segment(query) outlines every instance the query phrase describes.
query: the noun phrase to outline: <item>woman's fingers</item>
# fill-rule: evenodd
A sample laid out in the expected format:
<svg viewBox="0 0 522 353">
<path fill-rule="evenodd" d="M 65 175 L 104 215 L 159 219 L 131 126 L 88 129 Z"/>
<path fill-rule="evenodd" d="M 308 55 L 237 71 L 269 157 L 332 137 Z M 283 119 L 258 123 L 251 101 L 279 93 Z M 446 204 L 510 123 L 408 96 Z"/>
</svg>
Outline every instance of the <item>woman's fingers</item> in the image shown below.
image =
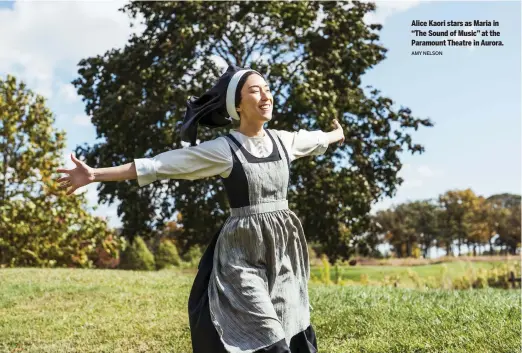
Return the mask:
<svg viewBox="0 0 522 353">
<path fill-rule="evenodd" d="M 73 186 L 72 180 L 71 179 L 72 173 L 76 168 L 76 167 L 71 169 L 59 168 L 56 169 L 56 172 L 61 173 L 67 173 L 67 175 L 61 177 L 56 181 L 61 184 L 59 184 L 59 189 L 64 189 L 71 188 L 67 191 L 66 195 L 71 195 L 78 187 Z M 81 165 L 82 161 L 81 163 L 71 152 L 71 158 L 76 165 Z"/>
<path fill-rule="evenodd" d="M 71 158 L 74 163 L 78 166 L 82 166 L 83 162 L 82 162 L 76 158 L 74 154 L 71 153 Z"/>
<path fill-rule="evenodd" d="M 76 187 L 72 187 L 67 191 L 66 195 L 70 195 L 78 188 Z"/>
</svg>

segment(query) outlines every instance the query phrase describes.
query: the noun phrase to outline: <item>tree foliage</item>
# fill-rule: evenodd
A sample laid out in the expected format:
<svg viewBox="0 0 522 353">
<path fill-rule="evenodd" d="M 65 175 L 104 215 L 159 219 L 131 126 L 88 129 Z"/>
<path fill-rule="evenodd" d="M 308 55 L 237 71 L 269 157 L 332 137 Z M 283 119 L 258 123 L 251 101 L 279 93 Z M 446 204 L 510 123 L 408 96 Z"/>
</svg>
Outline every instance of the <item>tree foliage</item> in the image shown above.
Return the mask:
<svg viewBox="0 0 522 353">
<path fill-rule="evenodd" d="M 490 252 L 495 245 L 505 248 L 508 253 L 515 254 L 520 245 L 520 205 L 513 202 L 505 202 L 507 197 L 500 195 L 494 195 L 488 198 L 477 195 L 470 189 L 464 190 L 450 190 L 439 196 L 437 200 L 424 200 L 404 203 L 390 209 L 379 211 L 373 218 L 373 222 L 377 225 L 374 229 L 377 235 L 383 235 L 387 243 L 391 246 L 398 257 L 408 257 L 413 255 L 411 249 L 417 247 L 421 249 L 425 258 L 429 248 L 435 246 L 446 250 L 447 255 L 452 255 L 455 244 L 460 256 L 463 244 L 473 251 L 473 255 L 477 255 L 477 248 L 489 245 Z M 511 195 L 508 200 L 517 200 L 517 195 Z"/>
<path fill-rule="evenodd" d="M 144 33 L 132 37 L 124 48 L 81 60 L 79 64 L 79 76 L 74 82 L 102 142 L 77 148 L 77 153 L 92 167 L 118 166 L 135 158 L 150 157 L 172 148 L 180 148 L 179 124 L 182 119 L 187 98 L 192 95 L 198 96 L 212 85 L 221 73 L 214 59 L 255 69 L 265 74 L 274 94 L 274 118 L 267 127 L 294 131 L 298 129 L 329 130 L 332 119 L 337 118 L 345 129 L 346 144 L 339 148 L 331 146 L 324 156 L 304 158 L 293 163 L 289 199 L 291 206 L 301 218 L 309 240 L 322 242 L 326 253 L 333 259 L 349 254 L 350 237 L 368 230 L 370 205 L 382 197 L 393 195 L 401 181 L 397 174 L 401 168 L 400 153 L 422 153 L 423 147 L 413 142 L 410 132 L 433 124 L 428 120 L 414 117 L 408 108 L 394 109 L 394 102 L 376 89 L 361 87 L 361 77 L 385 58 L 386 50 L 378 43 L 380 24 L 364 24 L 364 15 L 375 9 L 375 4 L 356 2 L 189 2 L 133 2 L 122 9 L 132 17 L 143 16 L 145 27 Z M 178 210 L 184 215 L 183 224 L 187 245 L 207 244 L 216 226 L 226 220 L 228 204 L 222 184 L 217 178 L 194 181 L 163 180 L 139 189 L 136 181 L 99 184 L 99 201 L 112 203 L 117 197 L 121 202 L 118 211 L 124 225 L 124 234 L 128 237 L 160 227 Z M 208 140 L 226 132 L 229 128 L 214 130 L 200 128 L 200 140 Z"/>
<path fill-rule="evenodd" d="M 156 254 L 155 257 L 156 268 L 159 270 L 165 268 L 169 266 L 180 266 L 181 260 L 176 247 L 170 240 L 166 239 L 161 241 Z"/>
<path fill-rule="evenodd" d="M 96 247 L 105 246 L 112 254 L 120 243 L 118 237 L 110 238 L 113 234 L 104 221 L 91 215 L 85 208 L 85 196 L 67 197 L 64 189 L 59 189 L 52 171 L 61 165 L 60 157 L 63 152 L 65 134 L 52 128 L 54 119 L 43 98 L 32 93 L 23 82 L 18 82 L 12 75 L 0 81 L 0 266 L 62 266 L 91 267 L 96 260 Z"/>
<path fill-rule="evenodd" d="M 506 194 L 499 194 L 489 197 L 488 200 L 490 215 L 493 217 L 490 221 L 491 225 L 499 236 L 495 241 L 496 246 L 505 247 L 510 253 L 515 254 L 517 249 L 521 247 L 521 201 L 520 195 Z"/>
<path fill-rule="evenodd" d="M 148 248 L 145 242 L 142 237 L 136 236 L 133 240 L 133 242 L 128 245 L 122 253 L 119 266 L 120 269 L 131 270 L 151 271 L 156 269 L 154 254 L 153 256 L 152 252 Z"/>
</svg>

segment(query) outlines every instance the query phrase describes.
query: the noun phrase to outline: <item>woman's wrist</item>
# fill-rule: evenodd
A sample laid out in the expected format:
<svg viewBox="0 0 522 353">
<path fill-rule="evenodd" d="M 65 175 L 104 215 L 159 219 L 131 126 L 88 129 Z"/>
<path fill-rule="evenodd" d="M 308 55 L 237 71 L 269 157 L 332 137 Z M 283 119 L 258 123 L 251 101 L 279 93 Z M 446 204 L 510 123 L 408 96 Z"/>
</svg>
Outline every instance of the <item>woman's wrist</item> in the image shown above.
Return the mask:
<svg viewBox="0 0 522 353">
<path fill-rule="evenodd" d="M 116 181 L 131 180 L 137 178 L 137 174 L 135 164 L 133 162 L 123 165 L 114 167 L 102 168 L 94 168 L 92 173 L 93 177 L 93 182 Z"/>
<path fill-rule="evenodd" d="M 343 128 L 338 128 L 334 130 L 326 133 L 328 144 L 331 144 L 339 141 L 343 139 L 344 137 L 344 133 L 342 129 Z"/>
</svg>

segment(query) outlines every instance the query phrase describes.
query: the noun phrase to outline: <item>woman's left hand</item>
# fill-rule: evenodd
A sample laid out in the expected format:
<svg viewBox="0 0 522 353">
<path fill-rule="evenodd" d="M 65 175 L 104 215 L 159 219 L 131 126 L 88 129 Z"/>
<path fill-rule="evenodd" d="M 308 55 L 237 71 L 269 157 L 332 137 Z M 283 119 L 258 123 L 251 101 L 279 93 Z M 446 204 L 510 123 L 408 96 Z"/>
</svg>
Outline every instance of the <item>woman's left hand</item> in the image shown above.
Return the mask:
<svg viewBox="0 0 522 353">
<path fill-rule="evenodd" d="M 340 138 L 338 144 L 340 147 L 344 142 L 345 138 L 344 136 L 344 132 L 342 127 L 336 118 L 335 120 L 334 118 L 332 125 L 337 133 L 336 135 Z"/>
</svg>

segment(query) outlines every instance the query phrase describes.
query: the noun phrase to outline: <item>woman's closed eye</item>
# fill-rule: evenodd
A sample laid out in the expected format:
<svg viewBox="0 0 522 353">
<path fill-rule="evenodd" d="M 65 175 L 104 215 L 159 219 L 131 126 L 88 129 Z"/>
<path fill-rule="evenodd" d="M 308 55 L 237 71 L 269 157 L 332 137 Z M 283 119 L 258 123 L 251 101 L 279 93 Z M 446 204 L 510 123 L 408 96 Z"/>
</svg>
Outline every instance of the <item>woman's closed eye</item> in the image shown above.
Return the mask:
<svg viewBox="0 0 522 353">
<path fill-rule="evenodd" d="M 260 93 L 260 90 L 258 89 L 255 89 L 251 90 L 251 93 Z M 271 93 L 271 89 L 267 87 L 266 89 L 265 87 L 265 92 L 270 93 Z"/>
</svg>

